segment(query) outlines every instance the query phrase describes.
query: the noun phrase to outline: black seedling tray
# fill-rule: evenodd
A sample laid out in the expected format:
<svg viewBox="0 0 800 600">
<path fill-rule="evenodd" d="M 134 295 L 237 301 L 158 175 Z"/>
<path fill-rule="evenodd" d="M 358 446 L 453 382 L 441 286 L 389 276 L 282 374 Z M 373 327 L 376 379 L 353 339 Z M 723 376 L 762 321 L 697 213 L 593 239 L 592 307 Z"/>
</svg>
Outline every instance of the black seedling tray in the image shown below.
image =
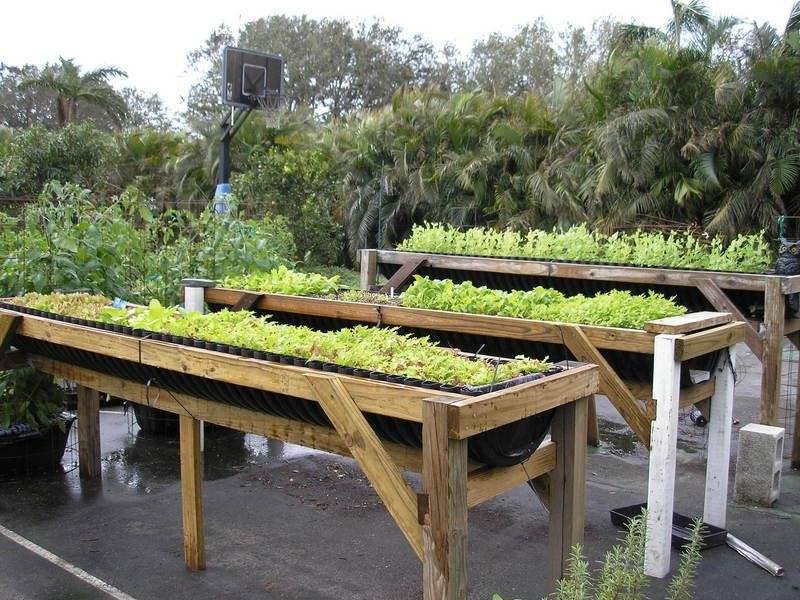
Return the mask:
<svg viewBox="0 0 800 600">
<path fill-rule="evenodd" d="M 693 524 L 693 519 L 673 511 L 672 532 L 672 546 L 679 549 L 690 543 Z M 641 503 L 610 510 L 611 521 L 615 526 L 624 528 L 647 507 L 647 503 Z M 701 533 L 701 550 L 726 544 L 727 530 L 703 522 Z"/>
</svg>

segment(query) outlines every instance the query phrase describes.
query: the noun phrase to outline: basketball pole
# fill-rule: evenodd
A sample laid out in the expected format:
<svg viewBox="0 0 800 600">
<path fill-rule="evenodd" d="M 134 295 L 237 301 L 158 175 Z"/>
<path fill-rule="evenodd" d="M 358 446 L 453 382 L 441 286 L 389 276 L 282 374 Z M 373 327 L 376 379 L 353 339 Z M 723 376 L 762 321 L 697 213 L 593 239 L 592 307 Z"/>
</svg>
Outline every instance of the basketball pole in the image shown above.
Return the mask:
<svg viewBox="0 0 800 600">
<path fill-rule="evenodd" d="M 218 166 L 217 183 L 214 200 L 214 209 L 217 214 L 227 213 L 229 209 L 227 199 L 230 192 L 230 181 L 231 167 L 230 152 L 231 142 L 233 138 L 252 112 L 251 108 L 235 108 L 231 107 L 231 111 L 223 119 L 220 125 L 221 132 L 220 141 L 220 153 Z"/>
</svg>

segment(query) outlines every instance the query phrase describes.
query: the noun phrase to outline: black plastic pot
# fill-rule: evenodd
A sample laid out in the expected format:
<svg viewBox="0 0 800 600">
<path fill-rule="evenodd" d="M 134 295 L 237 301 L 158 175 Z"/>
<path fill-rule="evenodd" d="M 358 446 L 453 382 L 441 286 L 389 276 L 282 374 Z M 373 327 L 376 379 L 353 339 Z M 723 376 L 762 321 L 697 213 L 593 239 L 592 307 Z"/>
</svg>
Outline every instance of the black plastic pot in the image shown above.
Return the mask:
<svg viewBox="0 0 800 600">
<path fill-rule="evenodd" d="M 51 472 L 59 469 L 64 454 L 69 433 L 75 417 L 66 413 L 61 414 L 47 427 L 35 431 L 13 436 L 0 438 L 0 475 L 33 474 L 43 472 Z"/>
</svg>

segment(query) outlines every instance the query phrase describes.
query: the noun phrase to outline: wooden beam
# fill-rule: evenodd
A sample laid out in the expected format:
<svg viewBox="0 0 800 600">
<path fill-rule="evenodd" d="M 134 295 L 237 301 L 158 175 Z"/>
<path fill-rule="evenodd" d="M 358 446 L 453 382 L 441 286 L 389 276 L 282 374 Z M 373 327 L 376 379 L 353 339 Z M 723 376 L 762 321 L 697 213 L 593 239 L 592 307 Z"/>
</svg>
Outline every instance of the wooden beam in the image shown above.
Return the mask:
<svg viewBox="0 0 800 600">
<path fill-rule="evenodd" d="M 263 294 L 244 291 L 236 302 L 231 308 L 231 311 L 249 310 L 259 301 Z"/>
<path fill-rule="evenodd" d="M 468 503 L 467 480 L 467 440 L 450 439 L 449 433 L 447 405 L 427 401 L 423 408 L 423 491 L 428 496 L 428 511 L 424 518 L 423 533 L 424 552 L 423 557 L 423 600 L 467 600 L 467 517 Z"/>
<path fill-rule="evenodd" d="M 572 403 L 558 407 L 551 426 L 551 435 L 557 450 L 556 465 L 550 476 L 549 561 L 553 586 L 566 572 L 570 555 L 574 546 L 583 542 L 585 515 L 586 444 L 588 398 L 582 398 Z"/>
<path fill-rule="evenodd" d="M 448 403 L 448 422 L 451 437 L 461 439 L 537 414 L 598 392 L 599 383 L 598 372 L 596 365 L 583 365 L 554 375 L 499 391 Z"/>
<path fill-rule="evenodd" d="M 656 419 L 653 423 L 649 463 L 647 534 L 645 553 L 645 571 L 647 575 L 662 578 L 670 571 L 672 521 L 674 497 L 681 368 L 675 346 L 680 337 L 662 334 L 656 337 L 653 392 L 656 400 Z"/>
<path fill-rule="evenodd" d="M 703 522 L 724 529 L 726 525 L 732 425 L 733 417 L 735 355 L 734 347 L 730 347 L 718 360 L 713 372 L 717 384 L 710 405 L 710 414 L 707 427 L 708 437 Z"/>
<path fill-rule="evenodd" d="M 7 313 L 0 315 L 0 354 L 5 353 L 9 347 L 12 339 L 19 326 L 22 321 L 22 317 L 11 313 Z"/>
<path fill-rule="evenodd" d="M 684 362 L 693 358 L 709 354 L 713 352 L 736 344 L 744 340 L 745 330 L 745 324 L 741 322 L 734 322 L 711 329 L 696 333 L 684 335 L 678 338 L 675 345 L 677 360 Z"/>
<path fill-rule="evenodd" d="M 79 472 L 81 479 L 95 479 L 100 477 L 102 469 L 101 464 L 100 430 L 99 417 L 99 392 L 80 385 L 77 387 L 78 417 Z"/>
<path fill-rule="evenodd" d="M 702 278 L 695 281 L 697 287 L 706 298 L 717 310 L 727 312 L 732 314 L 736 321 L 744 322 L 746 324 L 745 335 L 745 342 L 756 357 L 761 360 L 763 349 L 762 340 L 757 329 L 744 315 L 732 300 L 728 296 L 712 279 Z"/>
<path fill-rule="evenodd" d="M 370 291 L 376 282 L 377 276 L 377 251 L 370 249 L 363 249 L 359 251 L 360 263 L 360 288 L 366 291 Z"/>
<path fill-rule="evenodd" d="M 387 281 L 380 289 L 380 293 L 388 294 L 399 291 L 406 284 L 409 279 L 424 263 L 425 259 L 411 259 L 403 264 Z"/>
<path fill-rule="evenodd" d="M 384 325 L 458 332 L 486 336 L 561 344 L 561 323 L 491 315 L 483 315 L 368 303 L 275 294 L 264 294 L 256 305 L 256 309 L 268 312 L 284 312 L 327 317 L 361 323 L 375 324 L 379 322 Z M 583 331 L 596 347 L 650 354 L 653 350 L 653 335 L 642 330 L 588 325 L 580 325 Z M 243 291 L 224 288 L 214 288 L 206 291 L 206 298 L 209 303 L 230 306 L 236 303 Z"/>
<path fill-rule="evenodd" d="M 762 361 L 761 402 L 759 420 L 760 424 L 777 425 L 777 409 L 779 404 L 781 376 L 782 350 L 784 338 L 783 329 L 784 325 L 786 300 L 782 292 L 780 279 L 776 278 L 768 282 L 764 295 L 764 325 L 766 332 L 763 348 Z"/>
<path fill-rule="evenodd" d="M 188 568 L 194 571 L 205 569 L 205 548 L 202 491 L 203 469 L 203 461 L 200 443 L 200 432 L 201 422 L 189 416 L 179 415 L 180 443 L 181 500 L 182 506 L 184 557 Z"/>
<path fill-rule="evenodd" d="M 405 480 L 397 466 L 388 454 L 377 436 L 342 383 L 335 377 L 317 374 L 307 376 L 308 384 L 315 392 L 319 403 L 367 477 L 414 551 L 421 559 L 423 555 L 422 534 L 417 517 L 417 503 L 416 494 Z"/>
<path fill-rule="evenodd" d="M 467 481 L 467 502 L 470 509 L 508 491 L 537 478 L 555 469 L 556 455 L 556 445 L 551 441 L 545 441 L 530 458 L 521 464 L 503 468 L 483 467 L 469 473 Z"/>
<path fill-rule="evenodd" d="M 545 261 L 541 260 L 460 256 L 388 250 L 379 250 L 377 259 L 379 263 L 402 264 L 411 258 L 423 258 L 427 260 L 427 266 L 439 269 L 447 269 L 567 278 L 650 284 L 655 284 L 693 287 L 696 278 L 711 278 L 720 288 L 729 289 L 763 291 L 768 280 L 777 280 L 779 285 L 782 278 L 772 275 L 673 269 L 668 268 L 603 265 Z"/>
<path fill-rule="evenodd" d="M 564 341 L 571 353 L 580 361 L 596 364 L 599 370 L 599 392 L 606 395 L 644 445 L 649 448 L 650 438 L 650 421 L 641 404 L 634 396 L 601 353 L 591 343 L 579 326 L 564 326 L 562 329 Z"/>
<path fill-rule="evenodd" d="M 788 294 L 800 292 L 800 276 L 787 276 L 776 276 L 776 278 L 780 279 L 781 285 L 781 290 L 784 294 Z"/>
<path fill-rule="evenodd" d="M 164 390 L 155 385 L 147 386 L 72 365 L 33 355 L 31 362 L 39 370 L 132 402 L 160 409 L 178 415 L 192 416 L 200 420 L 237 430 L 308 447 L 344 456 L 351 456 L 349 449 L 333 428 L 310 424 L 207 400 L 186 394 Z M 422 471 L 422 459 L 420 450 L 399 444 L 384 441 L 384 446 L 394 462 L 402 469 L 418 472 Z"/>
<path fill-rule="evenodd" d="M 729 323 L 733 320 L 733 315 L 729 312 L 714 312 L 702 311 L 700 312 L 692 313 L 659 319 L 647 322 L 645 325 L 645 331 L 657 334 L 661 333 L 674 334 L 690 333 Z"/>
</svg>

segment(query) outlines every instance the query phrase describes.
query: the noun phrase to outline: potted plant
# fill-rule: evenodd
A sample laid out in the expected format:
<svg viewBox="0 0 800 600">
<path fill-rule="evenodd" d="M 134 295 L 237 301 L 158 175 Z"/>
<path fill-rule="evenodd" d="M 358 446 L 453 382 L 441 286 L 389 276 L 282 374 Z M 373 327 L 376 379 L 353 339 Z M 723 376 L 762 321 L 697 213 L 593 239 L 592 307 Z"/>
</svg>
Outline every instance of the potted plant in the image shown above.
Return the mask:
<svg viewBox="0 0 800 600">
<path fill-rule="evenodd" d="M 63 390 L 54 382 L 52 377 L 41 373 L 32 368 L 24 368 L 0 373 L 0 474 L 28 473 L 54 470 L 58 468 L 64 453 L 69 432 L 74 419 L 73 415 L 63 412 L 66 400 Z"/>
</svg>

